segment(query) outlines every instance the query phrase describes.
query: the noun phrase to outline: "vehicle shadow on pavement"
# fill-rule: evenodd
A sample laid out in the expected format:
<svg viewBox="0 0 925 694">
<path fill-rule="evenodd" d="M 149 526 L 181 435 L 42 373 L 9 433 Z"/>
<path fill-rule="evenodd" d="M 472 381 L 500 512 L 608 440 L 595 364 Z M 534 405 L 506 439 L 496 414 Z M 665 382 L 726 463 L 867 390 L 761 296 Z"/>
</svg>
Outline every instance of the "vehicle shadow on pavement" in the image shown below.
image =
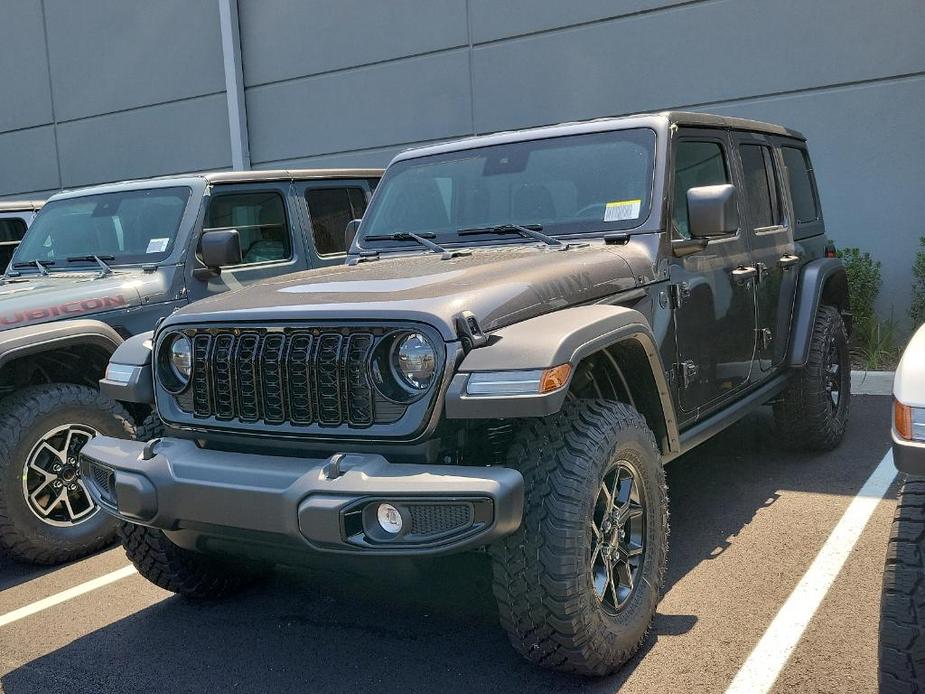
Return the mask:
<svg viewBox="0 0 925 694">
<path fill-rule="evenodd" d="M 511 649 L 500 627 L 491 589 L 490 561 L 484 554 L 415 562 L 394 560 L 373 565 L 357 560 L 323 560 L 316 569 L 279 568 L 269 581 L 234 599 L 201 604 L 173 596 L 84 636 L 5 675 L 0 682 L 7 694 L 52 691 L 66 679 L 68 692 L 302 691 L 311 692 L 416 691 L 541 692 L 613 692 L 623 684 L 660 637 L 682 635 L 696 627 L 697 616 L 659 613 L 645 647 L 616 676 L 595 680 L 544 671 L 527 664 Z M 756 414 L 668 467 L 672 530 L 667 590 L 699 564 L 721 554 L 745 525 L 785 489 L 853 496 L 887 447 L 885 434 L 889 413 L 886 399 L 856 399 L 846 441 L 837 451 L 820 455 L 786 452 L 776 443 L 768 414 Z M 846 466 L 846 459 L 856 455 L 877 456 L 870 466 Z"/>
</svg>

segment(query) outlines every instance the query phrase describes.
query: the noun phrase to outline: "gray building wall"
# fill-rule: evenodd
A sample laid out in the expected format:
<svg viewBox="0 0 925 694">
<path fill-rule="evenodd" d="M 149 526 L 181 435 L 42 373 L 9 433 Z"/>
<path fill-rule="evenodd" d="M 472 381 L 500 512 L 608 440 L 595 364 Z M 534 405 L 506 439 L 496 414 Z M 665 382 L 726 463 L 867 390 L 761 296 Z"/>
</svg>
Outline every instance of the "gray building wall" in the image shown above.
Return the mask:
<svg viewBox="0 0 925 694">
<path fill-rule="evenodd" d="M 902 317 L 908 302 L 912 257 L 925 230 L 925 196 L 922 183 L 925 137 L 918 123 L 925 100 L 925 6 L 922 0 L 813 0 L 588 0 L 572 3 L 551 0 L 341 0 L 237 0 L 250 159 L 253 167 L 385 164 L 395 152 L 415 144 L 478 133 L 570 120 L 671 108 L 689 108 L 779 122 L 803 131 L 809 138 L 829 231 L 841 246 L 861 246 L 883 262 L 882 310 Z M 218 0 L 89 0 L 12 0 L 0 8 L 0 197 L 33 197 L 59 189 L 119 179 L 231 166 L 228 117 Z"/>
</svg>

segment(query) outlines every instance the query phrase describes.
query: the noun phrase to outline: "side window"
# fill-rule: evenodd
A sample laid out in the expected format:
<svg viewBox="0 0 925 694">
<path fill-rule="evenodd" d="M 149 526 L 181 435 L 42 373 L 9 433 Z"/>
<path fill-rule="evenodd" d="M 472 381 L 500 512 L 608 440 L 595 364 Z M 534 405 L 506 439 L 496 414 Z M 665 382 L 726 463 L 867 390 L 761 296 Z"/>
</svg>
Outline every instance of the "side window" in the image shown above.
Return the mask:
<svg viewBox="0 0 925 694">
<path fill-rule="evenodd" d="M 674 200 L 673 221 L 679 235 L 684 238 L 690 238 L 687 205 L 687 190 L 696 187 L 729 183 L 729 176 L 722 146 L 716 142 L 681 141 L 677 145 L 674 176 Z"/>
<path fill-rule="evenodd" d="M 275 192 L 256 192 L 258 193 L 220 194 L 213 197 L 208 210 L 203 231 L 219 229 L 236 229 L 239 234 L 244 265 L 284 260 L 291 257 L 291 240 L 282 196 Z"/>
<path fill-rule="evenodd" d="M 812 171 L 806 152 L 801 149 L 786 146 L 781 148 L 783 159 L 787 172 L 790 192 L 797 224 L 818 221 L 818 206 L 812 181 Z"/>
<path fill-rule="evenodd" d="M 780 225 L 783 222 L 774 172 L 774 163 L 770 148 L 763 145 L 743 144 L 740 148 L 749 214 L 753 229 L 758 229 Z"/>
<path fill-rule="evenodd" d="M 347 223 L 363 216 L 367 203 L 365 191 L 359 187 L 324 187 L 322 188 L 309 188 L 305 194 L 309 212 L 316 251 L 320 255 L 342 254 L 346 252 L 344 241 L 344 233 Z"/>
<path fill-rule="evenodd" d="M 24 220 L 16 218 L 8 218 L 6 219 L 0 219 L 0 268 L 5 269 L 11 260 L 14 251 L 23 237 L 26 231 L 26 224 Z"/>
</svg>

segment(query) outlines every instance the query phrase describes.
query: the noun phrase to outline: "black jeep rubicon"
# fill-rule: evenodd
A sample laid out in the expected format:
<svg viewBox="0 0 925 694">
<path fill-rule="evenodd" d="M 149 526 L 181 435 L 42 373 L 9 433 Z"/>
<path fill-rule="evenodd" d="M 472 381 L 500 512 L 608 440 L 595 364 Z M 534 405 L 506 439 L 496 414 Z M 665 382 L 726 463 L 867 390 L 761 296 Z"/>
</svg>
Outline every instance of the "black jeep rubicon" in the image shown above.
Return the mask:
<svg viewBox="0 0 925 694">
<path fill-rule="evenodd" d="M 830 450 L 843 438 L 849 407 L 846 274 L 826 237 L 804 137 L 783 127 L 726 117 L 674 112 L 568 124 L 474 138 L 408 151 L 392 161 L 353 240 L 349 264 L 274 280 L 179 310 L 160 324 L 152 339 L 130 339 L 113 357 L 107 391 L 124 402 L 155 402 L 166 435 L 143 443 L 98 436 L 83 449 L 81 466 L 100 505 L 124 521 L 122 538 L 129 557 L 144 576 L 165 589 L 192 596 L 213 596 L 237 589 L 272 563 L 294 563 L 311 551 L 381 556 L 438 554 L 485 547 L 492 555 L 501 620 L 515 648 L 536 664 L 589 674 L 610 673 L 635 653 L 650 627 L 665 581 L 669 511 L 663 465 L 761 405 L 772 402 L 783 440 L 811 449 Z"/>
</svg>

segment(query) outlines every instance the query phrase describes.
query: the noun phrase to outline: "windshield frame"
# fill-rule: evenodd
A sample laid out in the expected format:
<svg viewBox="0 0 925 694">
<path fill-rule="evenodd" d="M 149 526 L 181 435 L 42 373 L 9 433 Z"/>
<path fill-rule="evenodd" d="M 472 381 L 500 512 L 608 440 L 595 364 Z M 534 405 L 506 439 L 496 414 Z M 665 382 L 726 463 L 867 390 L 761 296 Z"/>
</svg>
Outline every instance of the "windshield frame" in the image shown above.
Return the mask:
<svg viewBox="0 0 925 694">
<path fill-rule="evenodd" d="M 200 208 L 205 182 L 194 177 L 180 177 L 172 179 L 143 181 L 101 185 L 90 188 L 60 193 L 48 199 L 29 227 L 6 268 L 6 274 L 30 274 L 40 272 L 36 266 L 29 266 L 14 268 L 12 263 L 31 262 L 36 258 L 27 257 L 22 244 L 35 232 L 37 223 L 44 209 L 54 211 L 60 203 L 85 200 L 108 195 L 123 194 L 129 196 L 148 192 L 172 190 L 182 191 L 187 196 L 176 227 L 172 232 L 166 247 L 162 252 L 140 255 L 124 255 L 109 259 L 108 251 L 97 249 L 95 255 L 100 255 L 111 268 L 174 264 L 187 250 L 189 231 L 194 224 Z M 68 262 L 65 258 L 37 258 L 45 265 L 48 273 L 99 271 L 101 266 L 93 259 Z M 74 256 L 94 255 L 92 248 L 85 253 L 75 253 Z M 37 231 L 41 234 L 41 225 Z"/>
<path fill-rule="evenodd" d="M 367 241 L 370 221 L 379 206 L 393 176 L 422 162 L 459 159 L 493 148 L 513 144 L 526 144 L 588 136 L 615 135 L 626 132 L 648 130 L 652 136 L 652 145 L 647 173 L 647 203 L 632 224 L 622 224 L 598 220 L 594 228 L 577 231 L 565 231 L 547 228 L 542 231 L 553 238 L 565 240 L 598 238 L 611 233 L 631 234 L 646 233 L 659 230 L 662 209 L 659 201 L 664 193 L 660 180 L 665 163 L 666 133 L 657 123 L 647 122 L 627 123 L 625 127 L 593 127 L 596 123 L 588 122 L 589 129 L 577 131 L 570 129 L 554 134 L 516 139 L 501 139 L 497 136 L 483 136 L 460 142 L 460 146 L 454 148 L 453 143 L 435 148 L 421 148 L 426 151 L 432 149 L 439 150 L 415 156 L 414 150 L 398 154 L 387 168 L 374 194 L 356 235 L 354 253 L 421 251 L 420 246 L 402 241 Z M 441 233 L 436 240 L 442 246 L 450 248 L 520 244 L 535 244 L 536 240 L 514 232 L 509 236 L 492 233 L 459 236 L 457 228 L 455 234 Z M 479 140 L 498 140 L 481 144 Z"/>
</svg>

